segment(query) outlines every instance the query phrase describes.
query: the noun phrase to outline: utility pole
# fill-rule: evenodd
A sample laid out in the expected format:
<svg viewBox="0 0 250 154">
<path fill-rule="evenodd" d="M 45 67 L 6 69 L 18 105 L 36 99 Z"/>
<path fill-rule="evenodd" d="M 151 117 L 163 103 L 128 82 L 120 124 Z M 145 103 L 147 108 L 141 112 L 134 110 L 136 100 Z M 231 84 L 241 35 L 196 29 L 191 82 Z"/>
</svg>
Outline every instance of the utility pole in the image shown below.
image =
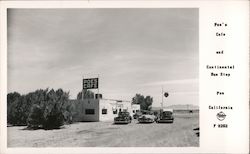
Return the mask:
<svg viewBox="0 0 250 154">
<path fill-rule="evenodd" d="M 99 73 L 98 76 L 98 83 L 97 96 L 99 100 L 99 84 L 100 86 L 99 81 L 100 81 L 99 78 Z"/>
<path fill-rule="evenodd" d="M 162 98 L 161 107 L 163 110 L 163 96 L 164 98 L 163 94 L 164 96 L 163 92 L 164 94 L 163 86 L 161 86 L 162 90 Z"/>
<path fill-rule="evenodd" d="M 84 84 L 83 79 L 84 81 L 84 76 L 82 76 L 82 101 L 84 98 Z"/>
</svg>

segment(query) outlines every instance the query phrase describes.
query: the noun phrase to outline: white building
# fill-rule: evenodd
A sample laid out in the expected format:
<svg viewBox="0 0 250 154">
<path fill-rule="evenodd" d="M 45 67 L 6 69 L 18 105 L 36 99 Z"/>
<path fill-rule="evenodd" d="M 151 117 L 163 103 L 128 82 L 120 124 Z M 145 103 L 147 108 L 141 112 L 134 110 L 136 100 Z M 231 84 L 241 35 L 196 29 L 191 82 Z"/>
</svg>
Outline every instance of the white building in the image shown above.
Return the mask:
<svg viewBox="0 0 250 154">
<path fill-rule="evenodd" d="M 140 105 L 136 104 L 132 104 L 131 102 L 127 101 L 123 101 L 107 99 L 85 99 L 83 100 L 74 100 L 70 101 L 73 103 L 75 113 L 74 113 L 73 117 L 73 121 L 113 121 L 120 111 L 129 111 L 131 116 L 140 110 Z"/>
</svg>

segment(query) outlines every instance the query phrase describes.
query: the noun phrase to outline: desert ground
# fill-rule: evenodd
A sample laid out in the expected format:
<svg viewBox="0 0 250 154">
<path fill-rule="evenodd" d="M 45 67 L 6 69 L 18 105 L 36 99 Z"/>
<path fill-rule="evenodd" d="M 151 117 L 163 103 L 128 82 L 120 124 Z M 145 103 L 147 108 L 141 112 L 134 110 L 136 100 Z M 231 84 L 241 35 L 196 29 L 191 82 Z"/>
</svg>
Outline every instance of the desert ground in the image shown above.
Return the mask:
<svg viewBox="0 0 250 154">
<path fill-rule="evenodd" d="M 174 124 L 168 123 L 162 123 L 140 124 L 136 119 L 132 121 L 132 123 L 125 125 L 117 125 L 113 124 L 113 121 L 105 122 L 81 122 L 68 125 L 64 125 L 61 129 L 51 130 L 45 130 L 41 129 L 37 130 L 27 130 L 25 126 L 16 126 L 7 128 L 8 133 L 8 137 L 7 141 L 8 147 L 195 147 L 199 146 L 199 138 L 197 134 L 200 132 L 196 129 L 199 127 L 199 113 L 189 113 L 183 114 L 175 114 Z"/>
</svg>

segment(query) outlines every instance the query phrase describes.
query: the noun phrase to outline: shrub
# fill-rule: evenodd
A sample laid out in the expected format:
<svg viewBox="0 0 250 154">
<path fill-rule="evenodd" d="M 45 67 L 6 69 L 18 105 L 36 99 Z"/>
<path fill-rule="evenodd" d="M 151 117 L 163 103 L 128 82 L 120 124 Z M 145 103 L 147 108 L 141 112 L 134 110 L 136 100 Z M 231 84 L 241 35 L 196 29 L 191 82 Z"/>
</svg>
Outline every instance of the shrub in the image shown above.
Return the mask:
<svg viewBox="0 0 250 154">
<path fill-rule="evenodd" d="M 63 112 L 58 111 L 54 111 L 53 114 L 47 116 L 44 121 L 43 125 L 44 129 L 48 130 L 51 129 L 57 129 L 64 124 L 64 117 L 62 113 Z"/>
<path fill-rule="evenodd" d="M 29 116 L 27 120 L 27 123 L 29 128 L 38 129 L 40 127 L 42 127 L 42 124 L 44 120 L 43 117 L 43 111 L 42 109 L 39 105 L 35 104 L 34 104 L 31 109 Z"/>
<path fill-rule="evenodd" d="M 55 91 L 52 89 L 50 90 L 46 89 L 44 90 L 40 89 L 22 96 L 18 95 L 18 93 L 12 93 L 8 94 L 8 123 L 15 125 L 28 125 L 29 128 L 38 129 L 36 128 L 42 127 L 45 129 L 51 129 L 58 128 L 63 125 L 65 121 L 69 123 L 72 118 L 70 107 L 68 97 L 69 99 L 69 93 L 64 92 L 61 88 Z"/>
<path fill-rule="evenodd" d="M 9 93 L 7 97 L 7 120 L 8 124 L 17 125 L 26 125 L 26 120 L 28 116 L 29 110 L 29 105 L 27 104 L 27 100 L 24 96 L 18 95 L 14 94 L 16 93 Z M 17 95 L 16 96 L 13 97 L 13 95 Z"/>
<path fill-rule="evenodd" d="M 63 112 L 64 118 L 65 123 L 69 124 L 73 123 L 74 106 L 72 105 L 70 101 L 68 101 L 65 105 L 65 111 Z"/>
<path fill-rule="evenodd" d="M 55 91 L 52 89 L 44 96 L 45 101 L 39 102 L 39 107 L 34 107 L 33 110 L 34 112 L 38 110 L 42 114 L 31 113 L 28 120 L 29 122 L 29 127 L 34 128 L 32 127 L 36 128 L 38 126 L 36 125 L 40 125 L 45 129 L 51 129 L 60 128 L 64 123 L 64 114 L 62 114 L 66 111 L 64 105 L 64 104 L 68 102 L 68 100 L 69 94 L 62 91 L 64 90 L 60 89 L 57 89 L 59 90 Z"/>
</svg>

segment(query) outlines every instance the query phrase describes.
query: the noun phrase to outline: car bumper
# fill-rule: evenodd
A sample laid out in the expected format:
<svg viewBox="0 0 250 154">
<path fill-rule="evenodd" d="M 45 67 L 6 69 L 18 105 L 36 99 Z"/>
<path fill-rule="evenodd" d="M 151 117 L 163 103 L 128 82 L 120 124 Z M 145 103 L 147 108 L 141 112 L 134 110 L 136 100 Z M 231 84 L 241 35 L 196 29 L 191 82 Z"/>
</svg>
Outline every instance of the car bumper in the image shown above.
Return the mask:
<svg viewBox="0 0 250 154">
<path fill-rule="evenodd" d="M 173 123 L 174 119 L 161 119 L 156 122 L 160 123 Z"/>
<path fill-rule="evenodd" d="M 138 120 L 140 124 L 141 123 L 153 123 L 155 121 L 153 120 Z"/>
<path fill-rule="evenodd" d="M 115 124 L 127 124 L 131 122 L 128 121 L 114 121 Z"/>
</svg>

